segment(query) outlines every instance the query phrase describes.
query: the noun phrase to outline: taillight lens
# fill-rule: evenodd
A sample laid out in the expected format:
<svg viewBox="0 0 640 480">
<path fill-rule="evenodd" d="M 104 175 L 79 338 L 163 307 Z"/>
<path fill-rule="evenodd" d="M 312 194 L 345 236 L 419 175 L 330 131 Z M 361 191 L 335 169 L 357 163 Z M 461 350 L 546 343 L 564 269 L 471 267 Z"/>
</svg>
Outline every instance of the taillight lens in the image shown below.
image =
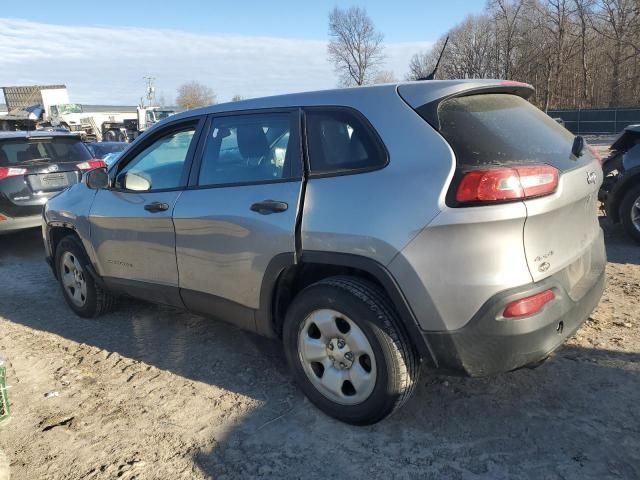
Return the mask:
<svg viewBox="0 0 640 480">
<path fill-rule="evenodd" d="M 487 170 L 474 170 L 464 174 L 456 193 L 456 199 L 458 203 L 497 202 L 538 197 L 550 194 L 556 191 L 560 174 L 556 168 L 545 165 L 543 166 L 533 166 L 506 168 L 499 168 Z"/>
<path fill-rule="evenodd" d="M 11 177 L 23 175 L 27 173 L 27 169 L 22 168 L 8 167 L 0 167 L 0 180 Z"/>
<path fill-rule="evenodd" d="M 507 318 L 512 318 L 530 316 L 538 312 L 547 304 L 555 299 L 555 295 L 553 290 L 549 289 L 535 295 L 518 300 L 511 303 L 504 310 L 503 316 Z"/>
<path fill-rule="evenodd" d="M 77 168 L 83 171 L 93 170 L 94 169 L 99 168 L 103 168 L 107 166 L 105 162 L 103 160 L 95 159 L 96 160 L 91 160 L 87 161 L 77 164 Z"/>
</svg>

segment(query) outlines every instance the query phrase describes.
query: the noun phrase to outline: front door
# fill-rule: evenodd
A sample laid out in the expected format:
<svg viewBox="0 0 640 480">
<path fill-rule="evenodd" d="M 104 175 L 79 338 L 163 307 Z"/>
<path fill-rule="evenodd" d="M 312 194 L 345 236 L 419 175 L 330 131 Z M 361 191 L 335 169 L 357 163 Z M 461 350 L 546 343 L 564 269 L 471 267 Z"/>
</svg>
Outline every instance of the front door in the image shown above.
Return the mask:
<svg viewBox="0 0 640 480">
<path fill-rule="evenodd" d="M 273 258 L 279 255 L 293 259 L 295 252 L 295 233 L 297 212 L 302 186 L 302 168 L 298 110 L 274 112 L 222 115 L 211 118 L 199 166 L 194 165 L 191 185 L 177 201 L 173 216 L 176 230 L 176 249 L 182 299 L 191 310 L 229 320 L 244 328 L 253 329 L 255 325 L 253 314 L 260 304 L 260 292 L 266 269 Z"/>
<path fill-rule="evenodd" d="M 172 219 L 172 212 L 186 184 L 190 159 L 193 155 L 200 118 L 192 121 L 175 123 L 160 130 L 141 143 L 116 166 L 113 188 L 98 191 L 90 212 L 91 235 L 97 258 L 100 274 L 111 287 L 125 291 L 131 295 L 173 305 L 181 305 L 178 292 L 178 275 L 175 253 L 175 234 Z"/>
</svg>

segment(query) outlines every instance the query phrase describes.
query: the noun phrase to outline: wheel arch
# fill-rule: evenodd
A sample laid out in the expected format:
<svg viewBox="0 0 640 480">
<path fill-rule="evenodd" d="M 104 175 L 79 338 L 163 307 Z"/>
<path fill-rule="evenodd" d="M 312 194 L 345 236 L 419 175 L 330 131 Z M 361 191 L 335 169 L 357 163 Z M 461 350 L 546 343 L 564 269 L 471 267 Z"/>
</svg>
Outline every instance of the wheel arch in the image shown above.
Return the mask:
<svg viewBox="0 0 640 480">
<path fill-rule="evenodd" d="M 340 275 L 347 275 L 365 279 L 377 285 L 389 298 L 401 321 L 401 325 L 419 355 L 435 364 L 431 350 L 419 327 L 416 319 L 400 288 L 388 270 L 375 260 L 352 254 L 315 251 L 304 251 L 299 262 L 295 262 L 294 253 L 277 255 L 270 263 L 265 273 L 260 294 L 260 305 L 255 318 L 257 332 L 267 336 L 281 338 L 284 319 L 288 307 L 297 293 L 309 285 L 325 278 Z"/>
<path fill-rule="evenodd" d="M 620 211 L 620 207 L 627 192 L 636 186 L 640 185 L 640 166 L 627 170 L 624 174 L 621 180 L 614 187 L 607 202 L 607 213 L 615 224 L 621 222 Z"/>
</svg>

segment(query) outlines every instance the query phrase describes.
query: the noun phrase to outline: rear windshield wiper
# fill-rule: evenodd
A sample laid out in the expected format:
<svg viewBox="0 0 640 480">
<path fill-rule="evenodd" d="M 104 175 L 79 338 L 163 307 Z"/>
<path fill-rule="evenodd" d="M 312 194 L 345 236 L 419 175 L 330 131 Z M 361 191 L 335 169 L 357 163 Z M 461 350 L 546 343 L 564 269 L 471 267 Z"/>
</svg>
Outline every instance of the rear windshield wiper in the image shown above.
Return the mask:
<svg viewBox="0 0 640 480">
<path fill-rule="evenodd" d="M 31 163 L 41 163 L 50 162 L 53 160 L 49 157 L 43 157 L 39 158 L 36 158 L 28 160 L 21 162 L 22 164 Z"/>
</svg>

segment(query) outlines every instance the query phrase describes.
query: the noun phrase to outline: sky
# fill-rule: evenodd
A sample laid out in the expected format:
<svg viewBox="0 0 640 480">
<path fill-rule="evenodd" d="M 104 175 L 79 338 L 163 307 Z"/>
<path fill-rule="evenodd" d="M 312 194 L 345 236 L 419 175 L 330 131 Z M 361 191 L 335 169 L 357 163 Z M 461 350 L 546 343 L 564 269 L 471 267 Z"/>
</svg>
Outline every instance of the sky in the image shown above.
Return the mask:
<svg viewBox="0 0 640 480">
<path fill-rule="evenodd" d="M 425 0 L 352 2 L 315 0 L 207 1 L 183 0 L 179 2 L 131 0 L 79 5 L 75 2 L 58 2 L 31 0 L 27 9 L 22 2 L 3 2 L 0 20 L 0 86 L 39 84 L 67 84 L 71 102 L 97 104 L 137 104 L 144 92 L 144 76 L 154 76 L 157 94 L 172 104 L 177 88 L 183 83 L 194 80 L 213 88 L 219 102 L 230 100 L 236 94 L 245 98 L 335 87 L 338 79 L 326 55 L 328 12 L 334 7 L 364 6 L 378 30 L 383 33 L 386 59 L 385 70 L 391 70 L 399 80 L 405 77 L 412 54 L 429 48 L 435 40 L 467 15 L 481 12 L 487 0 Z M 97 5 L 92 13 L 90 5 Z"/>
</svg>

